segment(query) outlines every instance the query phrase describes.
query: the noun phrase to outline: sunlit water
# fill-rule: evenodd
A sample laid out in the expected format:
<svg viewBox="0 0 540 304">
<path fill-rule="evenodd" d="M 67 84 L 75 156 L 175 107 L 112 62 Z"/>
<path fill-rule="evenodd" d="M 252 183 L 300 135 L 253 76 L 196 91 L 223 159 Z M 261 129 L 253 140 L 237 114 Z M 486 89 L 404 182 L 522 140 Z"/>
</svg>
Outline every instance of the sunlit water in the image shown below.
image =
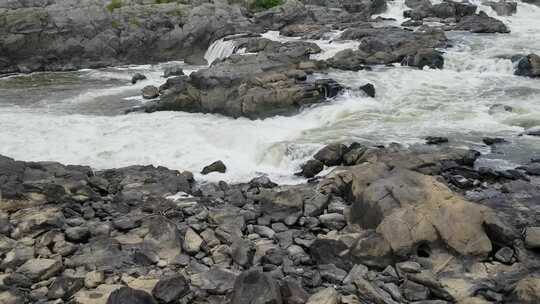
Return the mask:
<svg viewBox="0 0 540 304">
<path fill-rule="evenodd" d="M 454 47 L 445 50 L 445 70 L 419 70 L 406 67 L 377 67 L 372 71 L 351 72 L 334 70 L 316 77 L 330 77 L 351 88 L 342 95 L 326 103 L 305 109 L 295 116 L 269 118 L 264 120 L 232 119 L 218 115 L 171 112 L 123 114 L 125 110 L 144 103 L 139 91 L 146 85 L 159 85 L 165 81 L 162 75 L 165 64 L 121 67 L 61 73 L 38 73 L 0 78 L 0 154 L 23 160 L 51 160 L 72 164 L 84 164 L 99 169 L 138 164 L 163 165 L 175 169 L 199 172 L 203 166 L 221 158 L 229 168 L 226 174 L 212 174 L 203 178 L 211 180 L 243 181 L 260 174 L 267 174 L 273 179 L 284 183 L 300 181 L 293 174 L 305 160 L 325 144 L 340 141 L 378 144 L 397 142 L 407 145 L 422 143 L 425 136 L 448 136 L 453 146 L 466 146 L 478 149 L 485 153 L 482 164 L 503 167 L 512 167 L 540 154 L 540 138 L 517 136 L 529 127 L 540 125 L 540 80 L 514 76 L 512 62 L 501 57 L 515 54 L 540 53 L 540 7 L 519 3 L 517 15 L 499 18 L 510 27 L 512 33 L 483 35 L 458 32 L 447 33 Z M 358 47 L 358 43 L 332 41 L 340 33 L 334 33 L 326 40 L 316 41 L 324 52 L 313 57 L 325 60 L 342 49 Z M 234 43 L 221 41 L 212 45 L 205 57 L 209 62 L 233 54 Z M 397 23 L 402 22 L 401 12 L 406 8 L 401 1 L 389 2 L 389 9 L 383 16 L 398 19 Z M 504 137 L 512 143 L 498 146 L 494 151 L 482 145 L 481 139 L 486 136 Z M 377 91 L 377 98 L 368 98 L 356 89 L 367 82 L 373 83 Z M 514 112 L 493 112 L 488 109 L 495 104 L 510 105 Z M 138 71 L 149 78 L 132 86 L 130 77 Z M 265 37 L 276 40 L 292 40 L 270 31 Z M 189 73 L 202 67 L 184 65 L 185 71 Z M 489 15 L 496 16 L 492 9 L 481 6 Z"/>
</svg>

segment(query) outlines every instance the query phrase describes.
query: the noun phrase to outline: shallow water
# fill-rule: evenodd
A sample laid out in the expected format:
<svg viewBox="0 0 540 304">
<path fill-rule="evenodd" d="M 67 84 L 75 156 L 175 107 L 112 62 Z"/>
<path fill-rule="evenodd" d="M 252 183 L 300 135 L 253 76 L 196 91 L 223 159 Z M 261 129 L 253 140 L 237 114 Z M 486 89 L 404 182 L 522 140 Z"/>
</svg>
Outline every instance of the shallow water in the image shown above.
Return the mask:
<svg viewBox="0 0 540 304">
<path fill-rule="evenodd" d="M 121 67 L 61 73 L 38 73 L 0 78 L 0 154 L 24 160 L 53 160 L 71 164 L 86 164 L 98 169 L 138 164 L 163 165 L 175 169 L 199 172 L 202 167 L 218 159 L 224 160 L 229 169 L 226 175 L 212 174 L 204 178 L 211 180 L 243 181 L 263 173 L 280 182 L 289 183 L 300 181 L 291 174 L 322 145 L 336 141 L 358 141 L 375 144 L 398 142 L 407 145 L 422 143 L 425 136 L 448 136 L 452 145 L 473 147 L 485 153 L 480 165 L 510 168 L 540 154 L 540 138 L 519 135 L 526 128 L 540 125 L 540 80 L 514 76 L 512 62 L 499 57 L 523 53 L 540 52 L 540 8 L 519 2 L 517 14 L 511 17 L 500 17 L 510 28 L 513 33 L 488 35 L 453 32 L 447 34 L 455 47 L 445 50 L 445 70 L 419 70 L 406 67 L 377 67 L 372 71 L 347 72 L 335 70 L 315 77 L 330 77 L 353 89 L 324 104 L 304 109 L 300 114 L 289 117 L 275 117 L 262 120 L 232 119 L 218 115 L 171 112 L 123 114 L 125 110 L 143 103 L 139 91 L 146 85 L 159 85 L 165 81 L 161 76 L 165 64 Z M 357 47 L 357 42 L 338 42 L 329 40 L 316 41 L 325 52 L 314 56 L 319 59 L 329 58 L 339 50 Z M 205 57 L 210 61 L 231 55 L 234 44 L 221 41 L 211 47 Z M 511 142 L 498 146 L 493 151 L 480 143 L 484 136 L 505 137 Z M 355 88 L 368 82 L 374 83 L 377 91 L 377 98 L 367 98 Z M 402 1 L 391 2 L 385 17 L 400 17 L 404 6 Z M 513 106 L 513 112 L 491 112 L 490 107 L 496 104 Z M 142 72 L 149 78 L 132 86 L 130 79 L 135 72 Z M 270 31 L 265 37 L 278 40 L 290 40 Z M 188 73 L 202 67 L 184 65 Z M 491 9 L 481 6 L 489 14 L 495 16 Z"/>
</svg>

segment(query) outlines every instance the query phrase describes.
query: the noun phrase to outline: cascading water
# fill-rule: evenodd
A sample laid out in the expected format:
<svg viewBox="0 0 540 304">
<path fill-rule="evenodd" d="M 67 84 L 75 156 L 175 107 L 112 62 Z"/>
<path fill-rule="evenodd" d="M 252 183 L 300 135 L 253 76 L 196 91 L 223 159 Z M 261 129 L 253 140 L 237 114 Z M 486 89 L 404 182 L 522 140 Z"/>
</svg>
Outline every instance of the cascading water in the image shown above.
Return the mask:
<svg viewBox="0 0 540 304">
<path fill-rule="evenodd" d="M 511 138 L 512 144 L 497 147 L 498 151 L 484 160 L 507 166 L 540 154 L 539 138 L 515 136 L 527 128 L 540 124 L 540 88 L 536 79 L 514 76 L 509 55 L 540 52 L 540 8 L 519 2 L 517 15 L 500 18 L 512 29 L 510 34 L 488 35 L 453 32 L 447 34 L 453 47 L 444 51 L 445 65 L 444 70 L 422 70 L 406 67 L 376 67 L 371 71 L 352 72 L 336 70 L 315 77 L 332 78 L 351 89 L 330 102 L 307 109 L 292 117 L 275 117 L 262 120 L 234 119 L 217 115 L 174 112 L 161 112 L 149 114 L 111 115 L 121 113 L 122 105 L 142 102 L 139 91 L 145 85 L 161 85 L 162 66 L 138 66 L 73 72 L 0 78 L 0 154 L 24 160 L 53 160 L 65 163 L 90 165 L 97 169 L 139 164 L 163 165 L 172 168 L 197 172 L 204 166 L 218 159 L 222 160 L 228 167 L 226 175 L 210 175 L 198 178 L 214 180 L 243 181 L 264 172 L 277 182 L 295 182 L 291 174 L 322 145 L 336 141 L 358 141 L 379 144 L 393 141 L 408 144 L 423 142 L 423 136 L 434 135 L 450 137 L 452 143 L 480 148 L 481 137 L 487 136 Z M 324 50 L 321 54 L 313 55 L 313 59 L 326 59 L 342 49 L 358 48 L 358 42 L 338 41 L 336 32 L 327 40 L 314 41 Z M 234 54 L 234 41 L 221 39 L 211 45 L 204 57 L 210 62 Z M 373 83 L 377 91 L 376 99 L 367 97 L 355 89 L 368 82 Z M 402 1 L 392 1 L 385 17 L 397 16 L 404 6 Z M 129 83 L 130 75 L 138 71 L 150 77 L 132 87 Z M 279 32 L 269 32 L 263 36 L 272 40 L 287 41 L 299 39 L 279 36 Z M 490 110 L 496 103 L 513 107 L 512 112 Z M 490 15 L 495 16 L 489 7 L 479 6 Z M 186 66 L 187 73 L 199 68 Z"/>
<path fill-rule="evenodd" d="M 235 44 L 234 40 L 226 40 L 226 38 L 222 38 L 213 42 L 210 46 L 206 52 L 204 57 L 210 66 L 215 60 L 226 58 L 230 56 L 235 53 Z"/>
</svg>

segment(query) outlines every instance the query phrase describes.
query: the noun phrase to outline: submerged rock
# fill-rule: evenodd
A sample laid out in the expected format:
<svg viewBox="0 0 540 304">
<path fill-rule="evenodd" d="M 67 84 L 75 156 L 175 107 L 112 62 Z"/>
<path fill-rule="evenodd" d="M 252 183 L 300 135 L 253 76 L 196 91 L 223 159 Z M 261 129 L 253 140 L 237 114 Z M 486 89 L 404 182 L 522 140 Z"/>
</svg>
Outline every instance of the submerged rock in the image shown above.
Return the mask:
<svg viewBox="0 0 540 304">
<path fill-rule="evenodd" d="M 157 87 L 153 86 L 145 86 L 142 90 L 142 95 L 144 99 L 153 99 L 158 97 L 159 95 L 159 90 Z"/>
<path fill-rule="evenodd" d="M 536 77 L 540 77 L 540 56 L 533 54 L 528 54 L 530 55 L 520 57 L 517 62 L 516 70 L 515 70 L 514 74 L 519 76 Z"/>
<path fill-rule="evenodd" d="M 131 79 L 131 83 L 134 84 L 135 84 L 139 81 L 141 81 L 146 79 L 148 78 L 144 75 L 140 73 L 137 73 L 133 75 Z"/>
<path fill-rule="evenodd" d="M 375 88 L 373 84 L 369 83 L 360 87 L 360 91 L 361 90 L 367 94 L 369 96 L 373 98 L 375 97 Z"/>
<path fill-rule="evenodd" d="M 206 175 L 213 172 L 225 173 L 227 169 L 225 165 L 222 161 L 219 160 L 203 168 L 203 169 L 201 172 L 201 174 Z"/>
</svg>

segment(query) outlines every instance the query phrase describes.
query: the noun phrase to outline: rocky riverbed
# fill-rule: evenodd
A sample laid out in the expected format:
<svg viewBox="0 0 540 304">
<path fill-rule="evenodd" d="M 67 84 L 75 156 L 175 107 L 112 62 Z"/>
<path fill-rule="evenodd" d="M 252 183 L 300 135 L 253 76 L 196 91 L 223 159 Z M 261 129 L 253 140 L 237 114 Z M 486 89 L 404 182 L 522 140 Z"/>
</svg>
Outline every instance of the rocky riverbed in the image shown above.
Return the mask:
<svg viewBox="0 0 540 304">
<path fill-rule="evenodd" d="M 539 4 L 534 1 L 463 2 L 418 0 L 165 1 L 143 0 L 8 0 L 0 3 L 0 250 L 0 303 L 148 304 L 175 303 L 288 304 L 349 304 L 540 303 L 540 35 L 538 31 Z"/>
</svg>

